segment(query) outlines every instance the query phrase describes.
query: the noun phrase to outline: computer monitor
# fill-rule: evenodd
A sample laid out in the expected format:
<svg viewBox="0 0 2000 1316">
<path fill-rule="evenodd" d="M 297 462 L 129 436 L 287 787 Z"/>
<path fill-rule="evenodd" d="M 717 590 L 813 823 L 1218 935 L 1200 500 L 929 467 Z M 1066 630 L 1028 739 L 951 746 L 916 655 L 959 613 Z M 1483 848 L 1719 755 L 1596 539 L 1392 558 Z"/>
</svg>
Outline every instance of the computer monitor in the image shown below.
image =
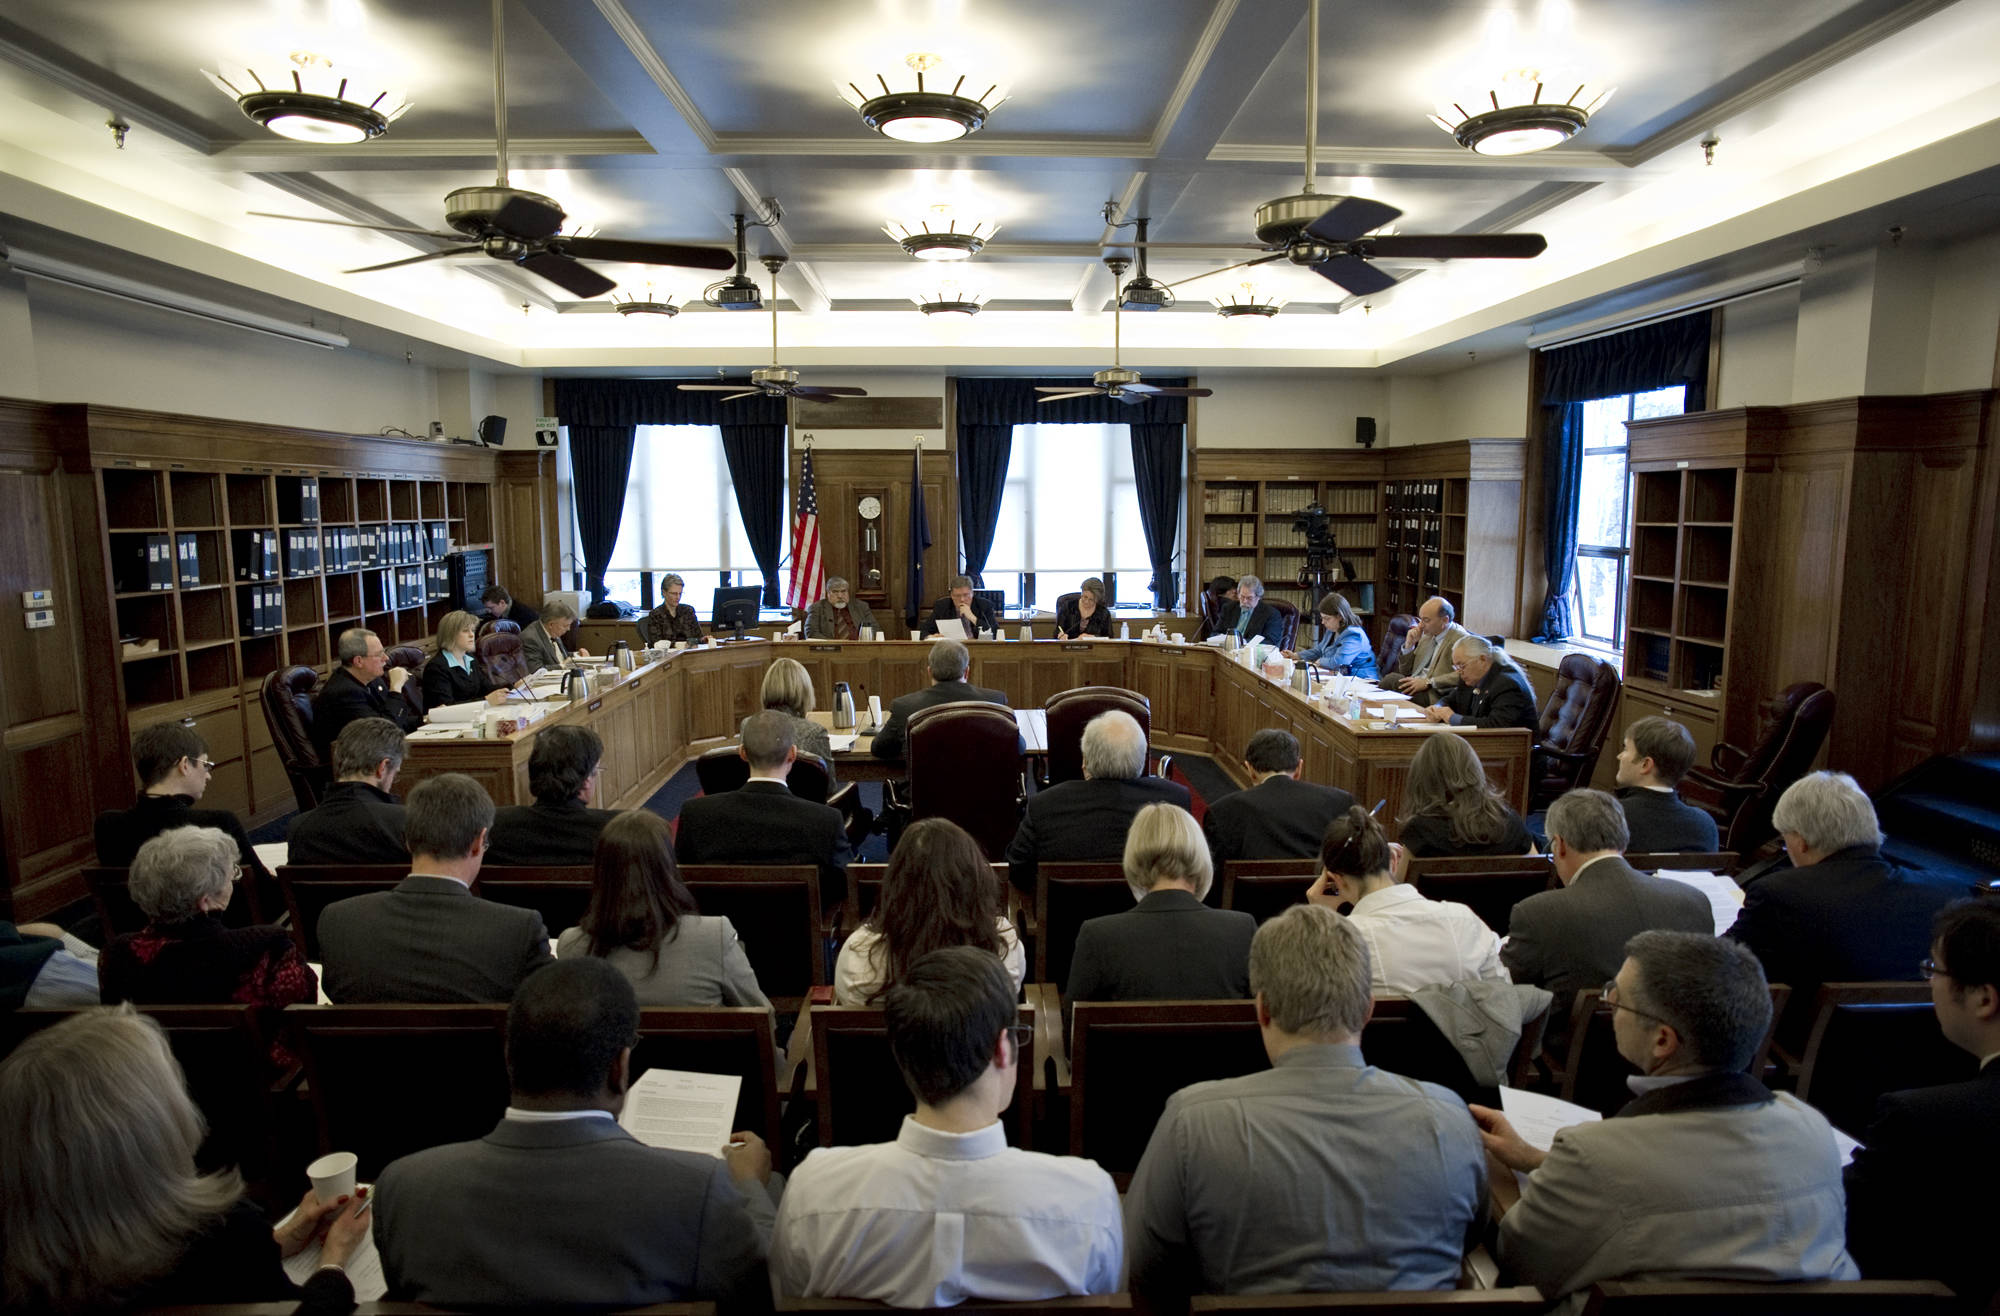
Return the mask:
<svg viewBox="0 0 2000 1316">
<path fill-rule="evenodd" d="M 1005 596 L 1003 590 L 991 589 L 974 590 L 974 597 L 984 599 L 992 609 L 996 619 L 1005 611 Z"/>
<path fill-rule="evenodd" d="M 757 623 L 760 615 L 763 593 L 762 585 L 749 586 L 729 586 L 715 589 L 713 601 L 712 624 L 717 631 L 733 630 L 738 638 L 742 638 L 743 632 Z"/>
</svg>

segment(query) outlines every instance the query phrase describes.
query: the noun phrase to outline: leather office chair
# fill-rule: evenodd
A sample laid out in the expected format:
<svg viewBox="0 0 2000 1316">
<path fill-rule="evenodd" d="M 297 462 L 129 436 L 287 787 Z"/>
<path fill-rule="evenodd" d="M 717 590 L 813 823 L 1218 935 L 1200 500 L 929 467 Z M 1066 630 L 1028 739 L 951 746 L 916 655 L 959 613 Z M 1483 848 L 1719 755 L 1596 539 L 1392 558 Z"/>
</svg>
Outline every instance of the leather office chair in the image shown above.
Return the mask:
<svg viewBox="0 0 2000 1316">
<path fill-rule="evenodd" d="M 1044 785 L 1084 778 L 1081 741 L 1086 724 L 1102 713 L 1116 711 L 1128 713 L 1138 722 L 1144 735 L 1150 738 L 1150 700 L 1142 694 L 1112 686 L 1088 686 L 1060 692 L 1050 697 L 1045 704 L 1049 750 Z"/>
<path fill-rule="evenodd" d="M 519 634 L 520 624 L 504 618 L 498 619 L 486 618 L 479 623 L 475 633 L 476 642 L 495 632 Z"/>
<path fill-rule="evenodd" d="M 1200 616 L 1200 623 L 1194 638 L 1198 643 L 1221 630 L 1221 615 L 1224 604 L 1232 598 L 1235 585 L 1233 578 L 1220 577 L 1201 592 L 1197 600 Z M 1226 581 L 1228 586 L 1220 591 L 1215 587 Z"/>
<path fill-rule="evenodd" d="M 704 796 L 726 793 L 739 788 L 749 780 L 749 766 L 733 745 L 719 747 L 706 751 L 696 760 L 697 778 Z M 830 803 L 831 772 L 826 760 L 815 754 L 800 753 L 787 777 L 787 784 L 793 796 L 816 803 Z M 852 789 L 851 783 L 840 794 Z"/>
<path fill-rule="evenodd" d="M 910 821 L 936 816 L 955 821 L 975 838 L 990 861 L 1000 861 L 1019 824 L 1025 793 L 1025 757 L 1013 712 L 999 705 L 965 702 L 922 709 L 908 720 L 907 758 L 909 770 Z"/>
<path fill-rule="evenodd" d="M 329 778 L 312 739 L 312 700 L 318 684 L 318 674 L 308 666 L 293 666 L 268 674 L 261 684 L 259 698 L 274 745 L 294 791 L 299 810 L 306 811 L 316 806 Z"/>
<path fill-rule="evenodd" d="M 422 673 L 429 657 L 419 645 L 399 645 L 386 650 L 386 668 L 402 668 L 410 675 L 404 687 L 403 697 L 419 714 L 425 711 L 421 685 Z"/>
<path fill-rule="evenodd" d="M 1789 686 L 1766 705 L 1767 726 L 1762 739 L 1750 750 L 1720 742 L 1712 749 L 1709 769 L 1693 768 L 1679 785 L 1682 798 L 1717 818 L 1722 849 L 1748 856 L 1776 835 L 1770 817 L 1780 794 L 1809 770 L 1828 732 L 1836 707 L 1835 693 L 1809 681 Z"/>
<path fill-rule="evenodd" d="M 1296 649 L 1300 616 L 1299 609 L 1294 605 L 1283 600 L 1267 597 L 1264 601 L 1283 618 L 1283 629 L 1279 645 L 1280 649 L 1289 650 Z"/>
<path fill-rule="evenodd" d="M 1555 687 L 1542 709 L 1530 770 L 1530 811 L 1544 810 L 1567 790 L 1588 786 L 1596 769 L 1623 686 L 1617 671 L 1609 663 L 1576 653 L 1566 655 L 1559 666 Z"/>
<path fill-rule="evenodd" d="M 1058 596 L 1055 606 L 1055 613 L 1059 618 L 1068 606 L 1072 606 L 1080 597 L 1081 591 L 1070 591 Z"/>
<path fill-rule="evenodd" d="M 1410 630 L 1418 625 L 1418 618 L 1410 614 L 1398 614 L 1389 620 L 1383 642 L 1376 654 L 1378 671 L 1386 677 L 1392 672 L 1402 656 L 1402 646 Z"/>
<path fill-rule="evenodd" d="M 479 659 L 491 679 L 504 685 L 513 685 L 525 680 L 531 674 L 521 652 L 522 644 L 518 626 L 511 630 L 499 629 L 514 624 L 502 621 L 493 624 L 495 628 L 477 641 Z"/>
</svg>

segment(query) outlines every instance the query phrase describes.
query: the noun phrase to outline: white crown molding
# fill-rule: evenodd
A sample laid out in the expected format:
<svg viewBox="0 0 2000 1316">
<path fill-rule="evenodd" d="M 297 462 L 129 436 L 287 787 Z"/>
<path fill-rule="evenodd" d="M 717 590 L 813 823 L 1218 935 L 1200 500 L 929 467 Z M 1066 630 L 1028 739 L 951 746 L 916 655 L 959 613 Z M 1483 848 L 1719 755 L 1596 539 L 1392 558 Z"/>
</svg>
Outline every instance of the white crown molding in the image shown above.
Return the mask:
<svg viewBox="0 0 2000 1316">
<path fill-rule="evenodd" d="M 1155 158 L 1161 152 L 1220 43 L 1238 7 L 1239 0 L 1218 0 L 1203 31 L 1198 38 L 1179 79 L 1159 117 L 1145 153 L 1148 158 Z"/>
<path fill-rule="evenodd" d="M 596 7 L 669 102 L 710 153 L 717 152 L 718 138 L 686 90 L 678 81 L 627 10 L 618 0 L 593 0 Z"/>
<path fill-rule="evenodd" d="M 1566 148 L 1511 157 L 1482 156 L 1458 147 L 1404 148 L 1330 147 L 1322 143 L 1315 151 L 1317 167 L 1334 172 L 1372 167 L 1446 171 L 1459 176 L 1483 173 L 1516 177 L 1600 176 L 1609 173 L 1630 173 L 1633 164 L 1610 153 Z M 1209 164 L 1282 164 L 1302 169 L 1304 162 L 1303 144 L 1220 143 L 1205 158 Z"/>
<path fill-rule="evenodd" d="M 490 166 L 497 152 L 493 137 L 439 138 L 410 138 L 391 135 L 363 144 L 322 144 L 294 142 L 271 135 L 221 148 L 199 163 L 215 172 L 363 171 L 390 161 L 421 160 L 442 165 L 477 161 Z M 509 137 L 509 165 L 533 169 L 537 158 L 582 158 L 655 155 L 654 148 L 637 132 L 573 137 Z"/>
</svg>

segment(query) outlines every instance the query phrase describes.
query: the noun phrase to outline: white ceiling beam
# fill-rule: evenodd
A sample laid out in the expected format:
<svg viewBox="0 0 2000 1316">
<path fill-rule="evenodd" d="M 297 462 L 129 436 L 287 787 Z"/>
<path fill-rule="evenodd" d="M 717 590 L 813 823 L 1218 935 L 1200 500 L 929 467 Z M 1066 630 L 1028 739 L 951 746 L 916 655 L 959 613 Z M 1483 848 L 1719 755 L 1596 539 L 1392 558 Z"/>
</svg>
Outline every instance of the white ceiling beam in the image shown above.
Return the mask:
<svg viewBox="0 0 2000 1316">
<path fill-rule="evenodd" d="M 399 137 L 392 133 L 372 142 L 351 145 L 306 143 L 268 136 L 221 148 L 202 163 L 216 172 L 280 172 L 369 170 L 392 164 L 397 168 L 492 166 L 496 154 L 494 137 L 444 138 Z M 614 156 L 655 156 L 653 146 L 639 133 L 623 133 L 588 136 L 509 138 L 510 166 L 549 167 L 539 162 Z"/>
<path fill-rule="evenodd" d="M 832 309 L 831 297 L 817 273 L 798 251 L 798 245 L 784 228 L 782 222 L 770 224 L 767 229 L 789 260 L 779 277 L 781 290 L 788 292 L 799 309 L 810 315 L 824 314 Z M 765 214 L 764 199 L 771 194 L 759 188 L 741 169 L 727 168 L 721 171 L 743 201 L 745 214 L 754 221 Z M 754 267 L 758 255 L 752 242 L 746 236 L 746 245 L 752 248 L 750 258 Z"/>
<path fill-rule="evenodd" d="M 1484 156 L 1456 147 L 1406 148 L 1345 148 L 1320 145 L 1315 149 L 1316 163 L 1322 173 L 1377 169 L 1435 170 L 1459 177 L 1488 175 L 1511 178 L 1620 177 L 1632 173 L 1635 163 L 1614 154 L 1567 147 L 1513 157 Z M 1278 164 L 1302 170 L 1304 163 L 1303 143 L 1220 143 L 1206 157 L 1207 164 Z"/>
<path fill-rule="evenodd" d="M 594 0 L 595 6 L 648 76 L 684 122 L 711 154 L 717 149 L 717 136 L 686 90 L 668 68 L 664 59 L 646 37 L 637 22 L 618 0 Z"/>
</svg>

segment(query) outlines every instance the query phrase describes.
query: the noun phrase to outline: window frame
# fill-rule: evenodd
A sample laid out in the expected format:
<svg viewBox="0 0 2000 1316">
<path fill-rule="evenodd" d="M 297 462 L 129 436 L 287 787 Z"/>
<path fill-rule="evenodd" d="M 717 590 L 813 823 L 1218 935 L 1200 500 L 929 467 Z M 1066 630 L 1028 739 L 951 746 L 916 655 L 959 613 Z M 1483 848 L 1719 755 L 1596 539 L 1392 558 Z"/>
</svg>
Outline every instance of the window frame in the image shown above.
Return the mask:
<svg viewBox="0 0 2000 1316">
<path fill-rule="evenodd" d="M 1587 406 L 1622 397 L 1624 415 L 1616 421 L 1621 437 L 1617 444 L 1582 447 L 1580 461 L 1593 457 L 1618 456 L 1621 469 L 1617 486 L 1623 489 L 1624 507 L 1620 544 L 1585 543 L 1580 530 L 1583 522 L 1582 483 L 1579 478 L 1577 513 L 1579 529 L 1573 558 L 1576 579 L 1569 593 L 1578 640 L 1622 654 L 1625 645 L 1627 606 L 1631 585 L 1631 549 L 1634 515 L 1629 429 L 1639 397 L 1673 388 L 1672 384 L 1663 388 L 1582 400 L 1572 405 Z M 1606 637 L 1590 630 L 1582 593 L 1583 565 L 1587 559 L 1613 562 L 1615 583 L 1612 604 L 1612 634 Z M 1685 389 L 1683 385 L 1680 412 L 1659 414 L 1685 414 Z"/>
</svg>

